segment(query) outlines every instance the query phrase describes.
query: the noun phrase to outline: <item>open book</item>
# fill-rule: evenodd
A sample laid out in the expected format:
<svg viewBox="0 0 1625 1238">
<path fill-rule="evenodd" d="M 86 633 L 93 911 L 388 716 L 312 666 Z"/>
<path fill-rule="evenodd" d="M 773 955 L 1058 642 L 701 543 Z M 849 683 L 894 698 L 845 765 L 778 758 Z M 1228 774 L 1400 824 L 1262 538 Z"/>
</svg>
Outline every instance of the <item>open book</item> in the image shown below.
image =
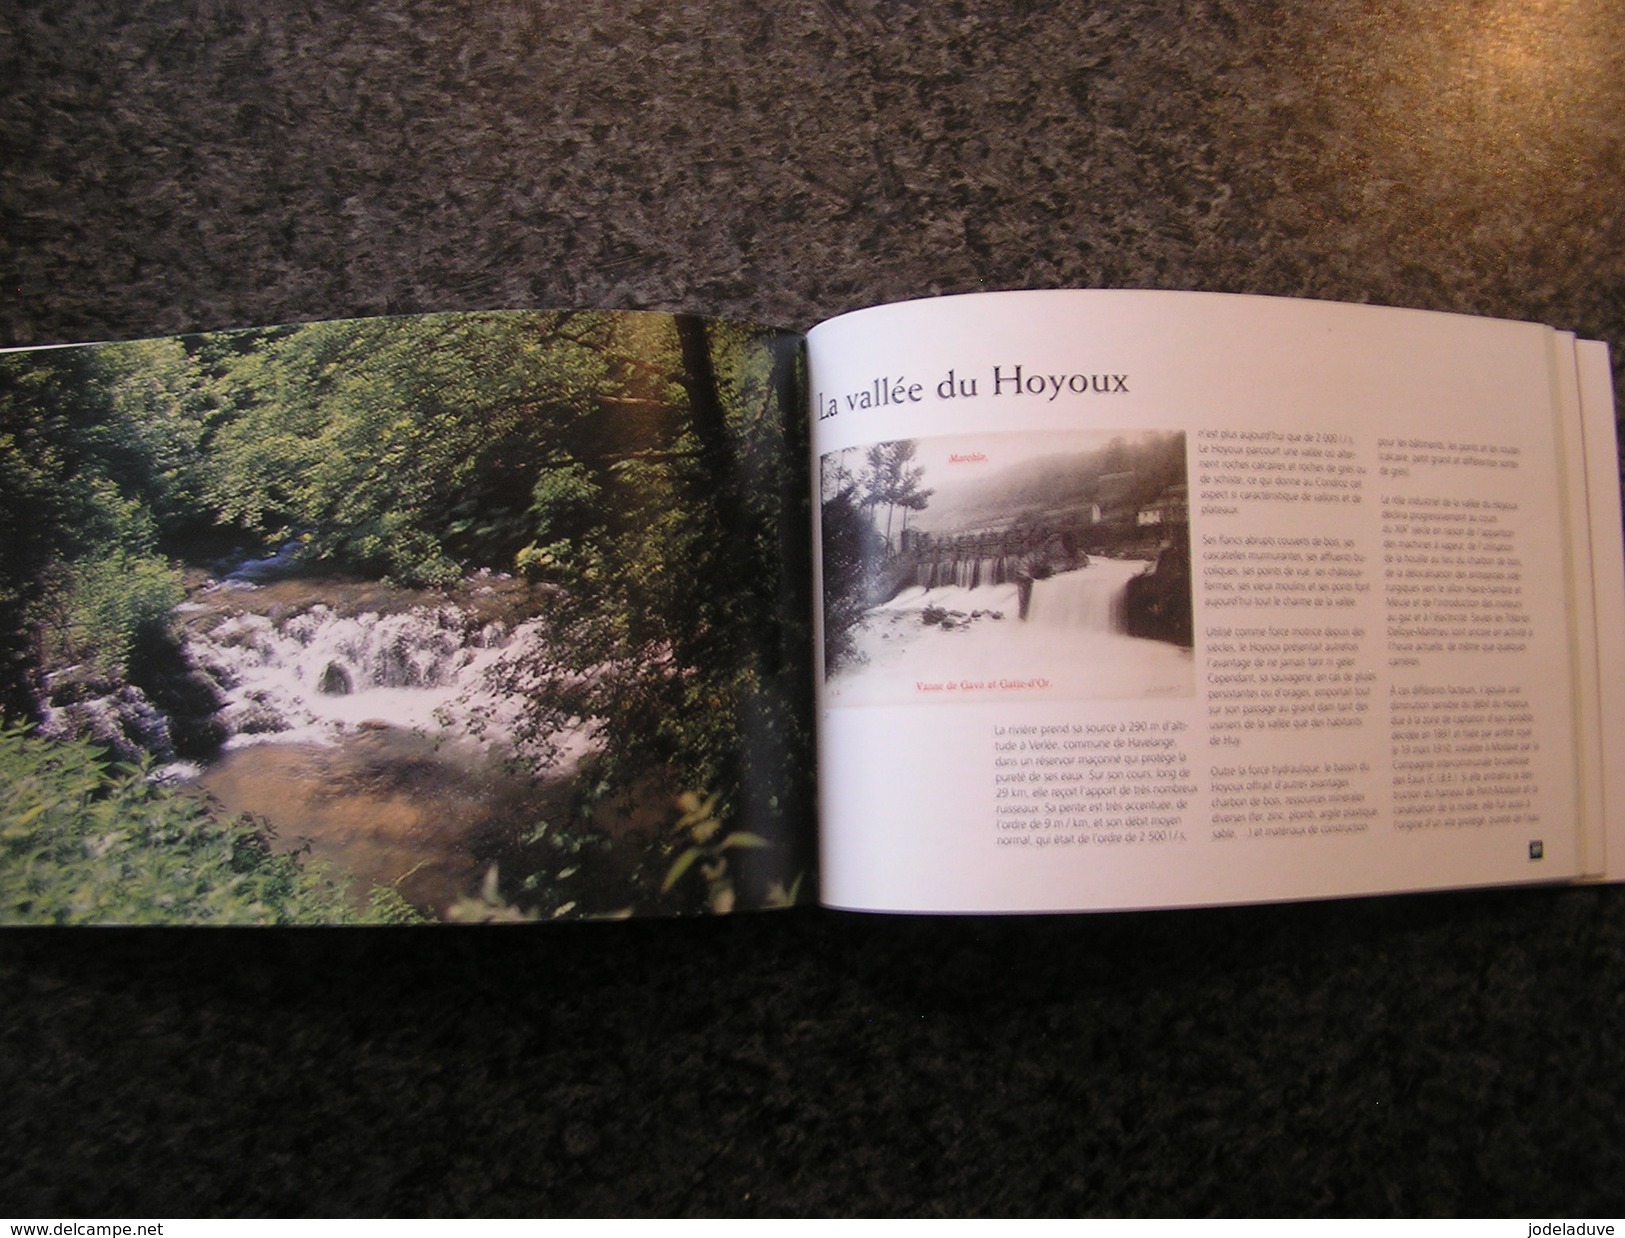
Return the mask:
<svg viewBox="0 0 1625 1238">
<path fill-rule="evenodd" d="M 1189 906 L 1621 876 L 1625 852 L 1625 580 L 1613 395 L 1606 348 L 1542 326 L 1415 311 L 1212 294 L 1116 291 L 999 293 L 888 305 L 837 317 L 803 335 L 701 317 L 600 312 L 456 314 L 315 324 L 0 355 L 0 923 L 153 923 L 552 919 L 691 914 L 807 904 L 896 912 L 1025 912 Z"/>
</svg>

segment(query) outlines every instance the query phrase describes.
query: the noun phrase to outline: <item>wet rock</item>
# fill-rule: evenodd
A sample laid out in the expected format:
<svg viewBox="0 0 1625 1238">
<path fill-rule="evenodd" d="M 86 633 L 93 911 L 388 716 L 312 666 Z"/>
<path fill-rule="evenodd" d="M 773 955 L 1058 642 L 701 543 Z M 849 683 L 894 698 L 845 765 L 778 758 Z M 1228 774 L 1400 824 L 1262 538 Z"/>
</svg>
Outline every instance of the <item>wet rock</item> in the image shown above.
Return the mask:
<svg viewBox="0 0 1625 1238">
<path fill-rule="evenodd" d="M 110 759 L 139 764 L 149 755 L 159 760 L 172 760 L 175 754 L 167 720 L 139 688 L 125 683 L 102 695 L 92 694 L 91 679 L 72 678 L 69 699 L 64 701 L 51 700 L 46 703 L 40 734 L 48 738 L 86 740 L 104 749 Z"/>
<path fill-rule="evenodd" d="M 342 666 L 330 661 L 321 672 L 317 685 L 317 691 L 325 695 L 348 695 L 353 692 L 354 686 L 349 672 Z"/>
<path fill-rule="evenodd" d="M 264 699 L 248 699 L 236 705 L 227 711 L 226 725 L 231 733 L 248 735 L 269 734 L 279 733 L 290 729 L 288 722 L 277 709 Z"/>
<path fill-rule="evenodd" d="M 226 738 L 226 729 L 218 715 L 226 699 L 208 670 L 194 661 L 184 647 L 173 641 L 162 641 L 138 649 L 130 664 L 130 678 L 166 717 L 174 755 L 189 759 L 206 759 L 215 753 Z"/>
</svg>

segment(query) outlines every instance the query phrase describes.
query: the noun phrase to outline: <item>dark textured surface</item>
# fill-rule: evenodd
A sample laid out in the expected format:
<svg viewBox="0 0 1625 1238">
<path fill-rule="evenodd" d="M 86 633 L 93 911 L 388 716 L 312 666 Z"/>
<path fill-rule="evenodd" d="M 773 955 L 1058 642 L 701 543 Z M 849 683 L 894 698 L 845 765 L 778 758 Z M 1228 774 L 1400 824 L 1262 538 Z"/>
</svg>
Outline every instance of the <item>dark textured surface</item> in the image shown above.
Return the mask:
<svg viewBox="0 0 1625 1238">
<path fill-rule="evenodd" d="M 1415 3 L 1054 5 L 379 3 L 87 2 L 0 7 L 0 343 L 45 343 L 378 312 L 569 305 L 698 309 L 797 325 L 888 298 L 1001 287 L 1134 286 L 1308 295 L 1534 319 L 1625 342 L 1625 16 L 1612 4 Z M 7 932 L 0 947 L 0 1211 L 41 1216 L 332 1213 L 1416 1213 L 1617 1215 L 1625 1206 L 1625 890 L 1449 895 L 1274 908 L 1052 919 L 907 920 L 796 913 L 723 922 L 401 932 Z"/>
</svg>

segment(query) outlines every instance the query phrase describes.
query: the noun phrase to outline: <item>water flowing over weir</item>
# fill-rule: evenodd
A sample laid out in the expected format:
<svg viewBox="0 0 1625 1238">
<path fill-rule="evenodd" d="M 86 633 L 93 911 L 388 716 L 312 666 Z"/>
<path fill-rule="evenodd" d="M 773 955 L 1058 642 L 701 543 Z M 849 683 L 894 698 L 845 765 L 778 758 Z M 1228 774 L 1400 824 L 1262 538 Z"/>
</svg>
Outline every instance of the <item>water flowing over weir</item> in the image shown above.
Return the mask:
<svg viewBox="0 0 1625 1238">
<path fill-rule="evenodd" d="M 970 589 L 993 585 L 1002 585 L 1014 579 L 1016 574 L 1016 561 L 1013 555 L 997 555 L 933 560 L 919 563 L 915 571 L 914 585 L 926 589 L 954 586 Z"/>
<path fill-rule="evenodd" d="M 1087 565 L 1036 580 L 1023 572 L 1021 561 L 1012 555 L 983 558 L 944 559 L 918 564 L 914 583 L 877 609 L 888 611 L 913 610 L 934 606 L 967 611 L 998 610 L 1033 626 L 1105 633 L 1127 632 L 1127 595 L 1129 582 L 1150 567 L 1145 560 L 1092 559 Z"/>
<path fill-rule="evenodd" d="M 1033 582 L 1026 620 L 1035 625 L 1117 633 L 1126 632 L 1126 597 L 1128 580 L 1145 566 L 1141 563 L 1113 564 L 1107 561 Z M 1131 567 L 1132 571 L 1111 570 L 1116 567 Z"/>
<path fill-rule="evenodd" d="M 1189 696 L 1195 691 L 1191 648 L 1133 634 L 1134 593 L 1152 579 L 1149 560 L 1097 556 L 1081 566 L 1043 577 L 967 587 L 952 583 L 929 589 L 914 584 L 867 612 L 856 633 L 857 657 L 827 677 L 831 702 L 847 705 L 916 705 L 980 701 L 1017 694 L 1023 699 L 1078 700 Z"/>
</svg>

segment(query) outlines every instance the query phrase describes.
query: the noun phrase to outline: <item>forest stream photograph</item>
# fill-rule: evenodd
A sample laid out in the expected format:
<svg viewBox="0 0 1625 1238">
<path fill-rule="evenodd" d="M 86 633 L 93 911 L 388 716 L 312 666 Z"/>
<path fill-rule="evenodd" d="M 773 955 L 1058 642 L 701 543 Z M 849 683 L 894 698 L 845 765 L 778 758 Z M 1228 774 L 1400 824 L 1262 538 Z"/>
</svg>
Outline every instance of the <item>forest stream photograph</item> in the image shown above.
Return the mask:
<svg viewBox="0 0 1625 1238">
<path fill-rule="evenodd" d="M 354 320 L 0 353 L 0 924 L 487 922 L 725 913 L 813 899 L 809 518 L 801 337 L 747 324 L 668 314 L 504 312 Z"/>
</svg>

